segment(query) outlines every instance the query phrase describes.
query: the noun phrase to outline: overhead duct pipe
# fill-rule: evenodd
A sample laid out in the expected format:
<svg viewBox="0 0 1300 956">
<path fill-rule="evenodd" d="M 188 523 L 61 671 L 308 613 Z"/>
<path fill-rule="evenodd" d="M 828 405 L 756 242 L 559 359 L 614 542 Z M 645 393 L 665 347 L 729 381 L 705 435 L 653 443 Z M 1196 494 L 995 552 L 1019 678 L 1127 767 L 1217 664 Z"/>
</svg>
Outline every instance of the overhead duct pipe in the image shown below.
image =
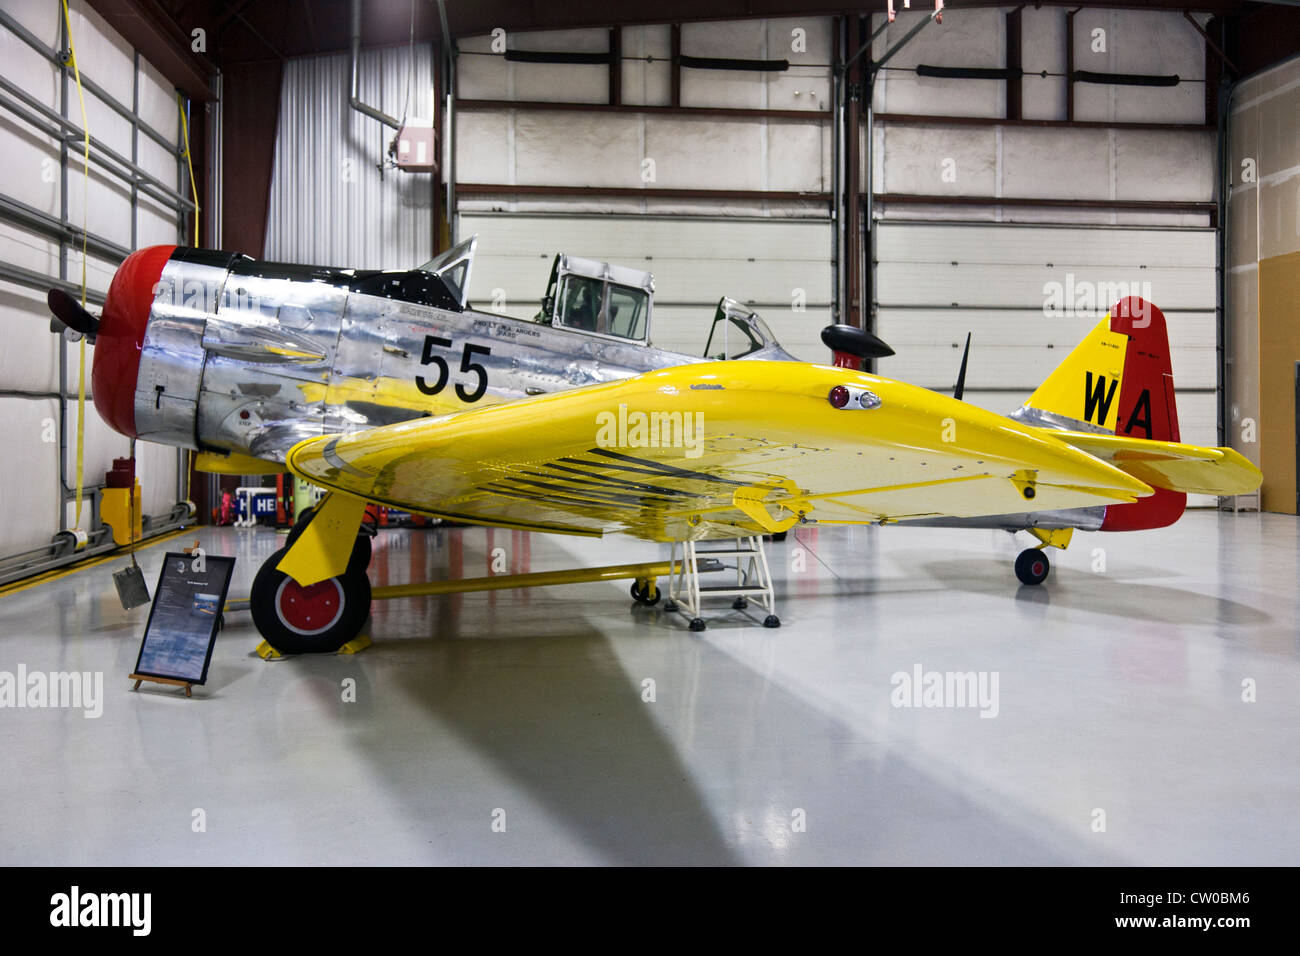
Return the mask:
<svg viewBox="0 0 1300 956">
<path fill-rule="evenodd" d="M 361 39 L 361 0 L 352 0 L 351 9 L 351 34 L 349 103 L 351 108 L 396 130 L 400 130 L 401 124 L 399 120 L 363 102 L 359 97 L 359 62 Z"/>
<path fill-rule="evenodd" d="M 457 227 L 458 213 L 456 205 L 456 152 L 454 107 L 456 95 L 456 60 L 457 50 L 449 29 L 444 0 L 437 0 L 443 48 L 443 65 L 445 81 L 444 132 L 445 167 L 446 211 L 449 234 L 449 249 L 457 244 Z"/>
</svg>

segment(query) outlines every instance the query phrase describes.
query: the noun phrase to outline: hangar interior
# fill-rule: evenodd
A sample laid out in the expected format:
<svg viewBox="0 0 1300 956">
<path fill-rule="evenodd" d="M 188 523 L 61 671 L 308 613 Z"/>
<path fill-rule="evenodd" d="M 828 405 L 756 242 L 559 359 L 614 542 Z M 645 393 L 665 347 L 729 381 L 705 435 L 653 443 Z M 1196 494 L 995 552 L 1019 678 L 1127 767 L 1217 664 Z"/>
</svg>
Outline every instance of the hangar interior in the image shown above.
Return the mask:
<svg viewBox="0 0 1300 956">
<path fill-rule="evenodd" d="M 31 808 L 0 832 L 0 860 L 10 863 L 294 863 L 1295 864 L 1298 775 L 1279 755 L 1297 718 L 1296 524 L 1300 372 L 1300 14 L 1296 3 L 1158 2 L 903 5 L 769 2 L 760 17 L 708 2 L 550 6 L 455 0 L 70 0 L 15 0 L 0 10 L 0 138 L 9 173 L 0 189 L 0 415 L 11 450 L 0 462 L 0 670 L 101 673 L 103 717 L 9 704 L 2 733 L 15 770 L 0 786 L 9 805 Z M 965 402 L 1005 416 L 1022 405 L 1122 297 L 1140 295 L 1164 311 L 1182 443 L 1232 448 L 1264 473 L 1258 493 L 1191 494 L 1178 524 L 1136 534 L 1078 536 L 1042 587 L 1018 586 L 1009 566 L 1023 544 L 1002 531 L 798 525 L 766 546 L 782 627 L 722 605 L 701 634 L 662 608 L 637 606 L 624 580 L 375 601 L 364 653 L 260 659 L 258 632 L 243 609 L 227 610 L 206 683 L 192 697 L 127 682 L 150 611 L 121 608 L 111 573 L 138 561 L 152 592 L 165 555 L 197 540 L 208 553 L 236 557 L 230 595 L 245 595 L 292 523 L 293 479 L 202 472 L 194 451 L 118 435 L 90 406 L 94 344 L 54 329 L 45 294 L 56 287 L 97 311 L 130 252 L 159 244 L 231 251 L 269 262 L 363 270 L 412 270 L 477 235 L 467 300 L 492 314 L 530 320 L 542 309 L 559 253 L 654 273 L 651 344 L 702 357 L 721 296 L 754 310 L 796 360 L 827 363 L 821 330 L 836 323 L 871 331 L 893 349 L 867 371 L 950 395 L 961 370 Z M 603 541 L 428 521 L 397 510 L 373 540 L 373 586 L 667 560 L 669 547 L 619 535 Z M 932 671 L 977 675 L 992 698 L 932 708 L 898 689 Z"/>
</svg>

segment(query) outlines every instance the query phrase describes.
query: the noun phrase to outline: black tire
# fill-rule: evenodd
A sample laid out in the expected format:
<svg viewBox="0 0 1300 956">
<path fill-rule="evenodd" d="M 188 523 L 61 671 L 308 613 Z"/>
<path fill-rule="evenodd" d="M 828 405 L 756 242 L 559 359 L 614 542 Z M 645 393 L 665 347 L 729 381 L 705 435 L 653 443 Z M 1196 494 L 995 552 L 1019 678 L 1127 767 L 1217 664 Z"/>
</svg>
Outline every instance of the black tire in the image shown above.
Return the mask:
<svg viewBox="0 0 1300 956">
<path fill-rule="evenodd" d="M 701 632 L 706 629 L 707 625 L 704 619 L 698 617 L 691 620 L 689 625 L 689 629 L 694 632 Z"/>
<path fill-rule="evenodd" d="M 250 597 L 250 607 L 255 625 L 266 641 L 283 654 L 332 653 L 359 634 L 369 615 L 371 600 L 370 582 L 364 571 L 348 570 L 343 574 L 304 589 L 275 567 L 288 551 L 287 547 L 274 553 L 262 566 L 255 577 Z"/>
<path fill-rule="evenodd" d="M 773 614 L 769 614 L 764 620 L 763 625 L 766 628 L 779 628 L 781 625 L 780 618 Z"/>
<path fill-rule="evenodd" d="M 372 540 L 369 534 L 362 532 L 357 537 L 352 554 L 349 560 L 348 574 L 357 573 L 364 576 L 372 557 Z"/>
<path fill-rule="evenodd" d="M 1032 548 L 1021 552 L 1015 561 L 1015 571 L 1018 578 L 1025 586 L 1039 586 L 1046 578 L 1050 570 L 1050 563 L 1044 549 Z"/>
<path fill-rule="evenodd" d="M 286 538 L 286 547 L 291 546 L 303 532 L 316 510 L 315 507 L 309 507 L 302 512 L 296 519 Z"/>
</svg>

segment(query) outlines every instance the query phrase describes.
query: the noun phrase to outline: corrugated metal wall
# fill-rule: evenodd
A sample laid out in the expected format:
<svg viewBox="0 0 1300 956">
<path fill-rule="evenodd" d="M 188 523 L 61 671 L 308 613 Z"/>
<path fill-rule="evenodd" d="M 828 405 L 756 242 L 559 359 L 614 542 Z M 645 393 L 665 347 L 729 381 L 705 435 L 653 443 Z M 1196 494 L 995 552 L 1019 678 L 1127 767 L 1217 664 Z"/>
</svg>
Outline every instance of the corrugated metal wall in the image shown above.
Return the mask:
<svg viewBox="0 0 1300 956">
<path fill-rule="evenodd" d="M 395 131 L 349 108 L 347 54 L 291 60 L 285 67 L 272 180 L 265 255 L 269 260 L 363 268 L 410 268 L 431 258 L 432 175 L 403 172 L 393 168 L 379 169 Z M 408 118 L 433 119 L 432 56 L 428 45 L 364 51 L 360 59 L 360 98 L 366 103 L 400 119 L 409 78 Z"/>
<path fill-rule="evenodd" d="M 60 505 L 58 424 L 59 350 L 66 350 L 68 407 L 66 465 L 70 486 L 75 480 L 78 346 L 51 334 L 44 291 L 6 282 L 0 285 L 0 420 L 5 423 L 6 454 L 0 462 L 0 500 L 5 506 L 0 531 L 0 556 L 43 546 L 63 525 L 73 525 L 75 502 Z M 126 249 L 178 241 L 177 213 L 142 194 L 134 204 L 130 187 L 92 163 L 88 186 L 83 180 L 80 138 L 68 140 L 66 197 L 60 177 L 61 143 L 8 109 L 0 111 L 0 154 L 5 162 L 0 194 L 56 218 L 63 215 L 79 231 L 84 217 L 89 232 Z M 139 117 L 169 139 L 178 128 L 177 102 L 171 84 L 142 57 L 137 81 L 134 49 L 84 2 L 72 0 L 70 16 L 80 70 L 129 111 L 136 102 Z M 6 27 L 0 26 L 0 76 L 80 127 L 82 120 L 75 86 L 69 84 L 65 103 L 59 70 Z M 139 165 L 152 176 L 189 195 L 174 152 L 164 149 L 87 89 L 85 99 L 90 135 L 123 155 L 132 156 L 134 137 Z M 178 454 L 170 447 L 140 442 L 136 451 L 145 514 L 166 514 L 177 499 Z M 60 277 L 60 243 L 22 225 L 0 222 L 0 261 L 55 278 Z M 91 405 L 86 412 L 84 475 L 86 487 L 101 483 L 114 458 L 130 455 L 131 440 L 109 429 Z M 53 52 L 61 46 L 60 7 L 45 0 L 4 0 L 3 11 Z M 94 312 L 118 264 L 91 254 L 87 259 L 87 282 Z M 67 243 L 67 278 L 76 283 L 81 279 L 80 242 Z M 81 524 L 91 528 L 91 499 L 87 490 Z M 87 393 L 94 356 L 93 346 L 86 349 Z"/>
</svg>

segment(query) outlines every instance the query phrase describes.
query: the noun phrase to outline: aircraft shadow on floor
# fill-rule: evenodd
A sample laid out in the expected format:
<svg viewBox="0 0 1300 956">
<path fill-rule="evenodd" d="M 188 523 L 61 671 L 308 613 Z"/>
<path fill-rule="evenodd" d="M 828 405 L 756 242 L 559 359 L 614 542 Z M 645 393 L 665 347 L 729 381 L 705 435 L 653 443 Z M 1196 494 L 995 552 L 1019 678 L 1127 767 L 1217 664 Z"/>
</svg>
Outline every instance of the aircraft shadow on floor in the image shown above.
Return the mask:
<svg viewBox="0 0 1300 956">
<path fill-rule="evenodd" d="M 536 826 L 558 826 L 596 858 L 607 863 L 730 865 L 744 863 L 1029 863 L 1110 862 L 1083 838 L 1007 802 L 981 803 L 987 788 L 954 778 L 951 767 L 931 766 L 827 716 L 699 636 L 646 629 L 618 651 L 591 621 L 571 618 L 566 627 L 538 636 L 523 619 L 508 625 L 504 617 L 490 637 L 445 630 L 437 637 L 385 636 L 367 661 L 377 690 L 393 681 L 402 695 L 428 711 L 428 748 L 397 754 L 385 745 L 382 716 L 356 742 L 376 755 L 381 772 L 393 776 L 391 789 L 419 799 L 410 812 L 430 820 L 434 847 L 489 863 L 557 861 L 537 858 Z M 438 783 L 465 764 L 452 759 L 439 736 L 449 733 L 493 765 L 509 782 L 498 787 Z M 519 791 L 547 818 L 516 812 L 505 840 L 488 832 L 488 811 L 520 804 Z M 483 832 L 467 834 L 437 822 L 439 807 L 457 819 L 480 814 Z M 643 677 L 656 678 L 657 701 L 642 701 Z M 628 661 L 643 655 L 657 673 L 632 673 Z M 807 813 L 808 832 L 792 832 L 792 811 Z M 566 844 L 553 833 L 539 842 L 546 847 Z M 887 698 L 890 677 L 882 672 L 879 684 Z"/>
<path fill-rule="evenodd" d="M 1147 583 L 1140 579 L 1170 575 L 1162 570 L 1128 567 L 1121 575 L 1101 574 L 1055 566 L 1045 584 L 1033 587 L 1020 586 L 997 566 L 980 568 L 986 561 L 974 558 L 919 562 L 917 568 L 944 589 L 991 595 L 1002 593 L 1013 596 L 1019 602 L 1082 610 L 1132 620 L 1181 625 L 1215 625 L 1235 627 L 1259 626 L 1273 620 L 1268 613 L 1254 606 L 1194 590 L 1193 585 L 1183 588 Z"/>
</svg>

